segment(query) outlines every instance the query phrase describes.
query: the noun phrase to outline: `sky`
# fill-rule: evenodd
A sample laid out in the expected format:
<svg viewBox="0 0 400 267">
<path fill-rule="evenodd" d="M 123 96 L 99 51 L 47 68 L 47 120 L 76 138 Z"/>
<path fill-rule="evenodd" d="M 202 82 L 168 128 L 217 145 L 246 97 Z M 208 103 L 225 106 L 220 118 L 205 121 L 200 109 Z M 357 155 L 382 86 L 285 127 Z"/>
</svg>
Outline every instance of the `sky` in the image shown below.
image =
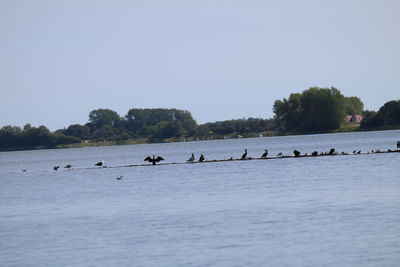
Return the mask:
<svg viewBox="0 0 400 267">
<path fill-rule="evenodd" d="M 253 117 L 270 118 L 274 116 L 272 108 L 275 100 L 286 98 L 292 93 L 300 92 L 313 86 L 338 88 L 344 96 L 359 96 L 364 103 L 365 110 L 378 110 L 386 101 L 400 99 L 400 0 L 328 0 L 324 1 L 298 0 L 210 0 L 190 1 L 114 0 L 106 1 L 66 0 L 0 0 L 0 127 L 7 125 L 23 126 L 27 123 L 37 127 L 43 124 L 53 131 L 76 123 L 86 124 L 90 111 L 100 108 L 109 108 L 124 117 L 130 108 L 176 108 L 190 111 L 198 123 Z"/>
</svg>

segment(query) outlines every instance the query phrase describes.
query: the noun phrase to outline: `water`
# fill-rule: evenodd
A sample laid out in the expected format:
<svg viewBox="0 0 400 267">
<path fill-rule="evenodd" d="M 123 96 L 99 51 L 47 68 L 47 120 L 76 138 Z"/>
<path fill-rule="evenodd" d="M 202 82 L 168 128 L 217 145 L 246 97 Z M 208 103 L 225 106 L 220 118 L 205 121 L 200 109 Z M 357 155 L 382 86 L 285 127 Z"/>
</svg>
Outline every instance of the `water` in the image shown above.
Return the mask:
<svg viewBox="0 0 400 267">
<path fill-rule="evenodd" d="M 272 156 L 281 151 L 288 155 L 295 148 L 302 152 L 327 151 L 332 147 L 339 151 L 395 149 L 395 141 L 400 139 L 400 131 L 261 138 L 198 142 L 16 152 L 0 153 L 0 266 L 273 266 L 400 266 L 400 186 L 399 153 L 352 155 L 346 156 L 246 161 L 119 168 L 92 168 L 94 163 L 103 160 L 110 166 L 141 164 L 146 156 L 154 154 L 163 156 L 166 162 L 184 162 L 194 152 L 197 158 L 202 153 L 209 159 L 238 158 L 247 147 L 250 156 L 259 157 L 266 148 Z M 52 171 L 53 165 L 73 164 L 76 169 Z M 123 180 L 115 180 L 122 174 Z"/>
</svg>

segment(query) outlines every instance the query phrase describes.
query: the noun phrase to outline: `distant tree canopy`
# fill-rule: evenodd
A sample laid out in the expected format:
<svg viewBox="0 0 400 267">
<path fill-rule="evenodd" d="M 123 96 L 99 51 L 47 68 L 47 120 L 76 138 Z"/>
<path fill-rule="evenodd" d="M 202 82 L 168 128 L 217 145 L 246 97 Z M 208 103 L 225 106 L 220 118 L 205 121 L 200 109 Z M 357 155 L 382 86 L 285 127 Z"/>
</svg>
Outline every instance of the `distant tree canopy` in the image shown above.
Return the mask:
<svg viewBox="0 0 400 267">
<path fill-rule="evenodd" d="M 336 129 L 340 127 L 345 114 L 362 114 L 363 104 L 358 97 L 344 97 L 339 90 L 333 87 L 327 88 L 312 87 L 300 93 L 294 93 L 290 95 L 288 99 L 276 100 L 273 107 L 276 122 L 279 128 L 283 131 L 328 131 Z"/>
<path fill-rule="evenodd" d="M 364 119 L 361 123 L 361 128 L 365 129 L 372 128 L 378 128 L 384 126 L 389 126 L 400 125 L 400 100 L 393 100 L 387 102 L 380 108 L 378 112 L 365 111 L 364 115 Z"/>
</svg>

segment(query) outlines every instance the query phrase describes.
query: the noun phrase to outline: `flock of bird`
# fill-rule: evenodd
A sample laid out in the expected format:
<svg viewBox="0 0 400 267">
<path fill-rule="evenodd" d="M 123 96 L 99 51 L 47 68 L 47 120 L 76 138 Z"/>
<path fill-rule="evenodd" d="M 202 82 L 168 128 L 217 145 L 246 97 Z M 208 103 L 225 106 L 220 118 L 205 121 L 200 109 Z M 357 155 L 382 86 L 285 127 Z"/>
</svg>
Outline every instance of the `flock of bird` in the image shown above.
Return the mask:
<svg viewBox="0 0 400 267">
<path fill-rule="evenodd" d="M 303 157 L 312 156 L 339 155 L 334 148 L 330 148 L 329 152 L 322 152 L 314 151 L 309 155 L 306 153 L 301 156 L 301 152 L 296 149 L 292 151 L 294 156 L 295 157 L 305 156 Z M 165 159 L 163 157 L 159 156 L 152 155 L 145 158 L 144 161 L 147 161 L 153 165 Z M 248 152 L 246 148 L 239 160 L 254 159 L 248 156 Z M 96 163 L 93 165 L 101 168 L 106 167 L 104 160 Z M 259 159 L 268 159 L 268 151 L 266 148 L 263 153 Z M 194 153 L 192 153 L 190 158 L 185 162 L 192 163 L 196 162 Z M 205 157 L 202 153 L 197 162 L 205 162 Z M 69 164 L 63 167 L 66 169 L 69 169 L 73 168 L 73 165 Z M 282 152 L 279 152 L 276 156 L 277 158 L 281 157 L 285 157 Z M 361 154 L 361 150 L 354 150 L 352 154 Z M 58 171 L 60 167 L 59 165 L 53 167 L 53 171 Z M 372 150 L 371 153 L 383 153 L 379 150 Z M 400 140 L 396 144 L 398 150 L 400 147 Z M 341 152 L 340 155 L 349 155 L 349 153 Z M 121 180 L 123 176 L 120 176 L 115 179 Z M 387 152 L 399 152 L 397 151 L 393 151 L 389 149 Z M 27 171 L 27 169 L 22 169 L 23 173 Z M 229 160 L 233 160 L 232 156 Z M 286 156 L 287 158 L 291 156 Z M 366 152 L 369 153 L 371 152 Z"/>
</svg>

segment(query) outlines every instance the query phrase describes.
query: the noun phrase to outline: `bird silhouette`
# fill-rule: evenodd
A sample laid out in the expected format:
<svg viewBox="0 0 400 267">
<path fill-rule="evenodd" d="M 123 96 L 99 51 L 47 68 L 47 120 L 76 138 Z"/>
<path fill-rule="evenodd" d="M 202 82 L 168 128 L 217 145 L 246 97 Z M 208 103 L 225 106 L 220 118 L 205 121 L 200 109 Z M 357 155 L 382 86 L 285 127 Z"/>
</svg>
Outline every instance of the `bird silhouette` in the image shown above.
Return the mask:
<svg viewBox="0 0 400 267">
<path fill-rule="evenodd" d="M 53 169 L 55 171 L 56 171 L 61 167 L 59 166 L 54 166 Z"/>
<path fill-rule="evenodd" d="M 118 180 L 122 180 L 123 176 L 122 175 L 115 178 Z"/>
<path fill-rule="evenodd" d="M 26 172 L 28 170 L 26 169 L 22 169 L 22 172 Z"/>
<path fill-rule="evenodd" d="M 203 162 L 205 159 L 204 155 L 202 154 L 201 153 L 199 160 L 199 162 Z"/>
<path fill-rule="evenodd" d="M 104 165 L 104 161 L 99 161 L 101 162 L 97 162 L 96 164 L 93 165 L 101 167 Z"/>
<path fill-rule="evenodd" d="M 264 150 L 266 151 L 262 154 L 261 158 L 267 158 L 268 154 L 268 150 Z"/>
<path fill-rule="evenodd" d="M 149 162 L 153 164 L 151 165 L 156 165 L 156 163 L 162 160 L 164 160 L 163 158 L 159 156 L 156 158 L 155 158 L 154 154 L 152 158 L 149 156 L 144 159 L 144 161 L 148 161 Z"/>
<path fill-rule="evenodd" d="M 194 154 L 192 153 L 191 157 L 186 161 L 188 162 L 194 162 L 195 158 Z"/>
<path fill-rule="evenodd" d="M 329 152 L 329 155 L 334 155 L 335 153 L 335 149 L 333 148 L 331 148 Z"/>
<path fill-rule="evenodd" d="M 67 165 L 63 168 L 70 169 L 73 167 L 71 164 L 70 164 Z"/>
<path fill-rule="evenodd" d="M 400 141 L 397 141 L 397 148 L 400 148 Z"/>
<path fill-rule="evenodd" d="M 242 160 L 245 159 L 246 159 L 247 155 L 247 149 L 245 149 L 245 153 L 243 154 L 241 158 Z"/>
<path fill-rule="evenodd" d="M 282 154 L 284 153 L 280 152 L 275 156 L 279 157 L 284 155 Z"/>
<path fill-rule="evenodd" d="M 293 152 L 295 156 L 295 157 L 299 157 L 300 155 L 300 151 L 299 151 L 295 149 Z"/>
<path fill-rule="evenodd" d="M 318 151 L 313 151 L 311 155 L 314 156 L 318 156 Z"/>
</svg>

